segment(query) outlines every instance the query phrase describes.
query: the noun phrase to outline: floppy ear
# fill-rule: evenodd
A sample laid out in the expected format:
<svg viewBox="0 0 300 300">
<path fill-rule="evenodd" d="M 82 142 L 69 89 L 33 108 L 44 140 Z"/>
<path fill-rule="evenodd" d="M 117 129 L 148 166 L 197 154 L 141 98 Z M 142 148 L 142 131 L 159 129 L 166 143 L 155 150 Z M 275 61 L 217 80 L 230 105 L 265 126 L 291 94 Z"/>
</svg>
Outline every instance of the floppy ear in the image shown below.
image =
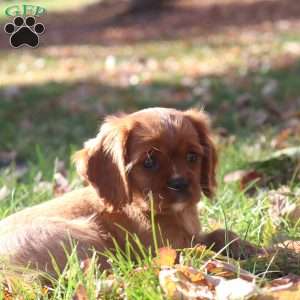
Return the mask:
<svg viewBox="0 0 300 300">
<path fill-rule="evenodd" d="M 201 162 L 200 179 L 200 184 L 203 192 L 207 197 L 211 197 L 214 195 L 214 191 L 216 187 L 216 174 L 217 156 L 216 149 L 213 142 L 212 142 L 209 124 L 209 120 L 207 116 L 204 112 L 195 110 L 189 110 L 184 112 L 185 116 L 191 121 L 197 132 L 199 137 L 199 143 L 203 146 L 204 152 Z"/>
<path fill-rule="evenodd" d="M 83 149 L 77 152 L 73 157 L 79 174 L 96 189 L 101 198 L 114 209 L 122 207 L 125 203 L 130 201 L 128 183 L 125 166 L 126 162 L 126 146 L 130 130 L 128 124 L 122 120 L 122 117 L 108 117 L 105 121 L 96 137 L 86 142 Z"/>
</svg>

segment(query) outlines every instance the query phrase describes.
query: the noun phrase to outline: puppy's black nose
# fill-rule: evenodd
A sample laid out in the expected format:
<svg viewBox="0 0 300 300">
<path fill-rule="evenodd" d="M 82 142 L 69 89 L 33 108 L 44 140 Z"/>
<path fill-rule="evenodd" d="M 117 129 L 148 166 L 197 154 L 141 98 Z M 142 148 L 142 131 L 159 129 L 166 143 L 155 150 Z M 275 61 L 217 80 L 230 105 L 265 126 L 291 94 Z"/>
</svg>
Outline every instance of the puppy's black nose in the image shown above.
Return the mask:
<svg viewBox="0 0 300 300">
<path fill-rule="evenodd" d="M 188 186 L 189 186 L 189 182 L 185 178 L 181 177 L 173 177 L 168 180 L 167 185 L 169 189 L 177 191 L 183 191 L 187 190 Z"/>
</svg>

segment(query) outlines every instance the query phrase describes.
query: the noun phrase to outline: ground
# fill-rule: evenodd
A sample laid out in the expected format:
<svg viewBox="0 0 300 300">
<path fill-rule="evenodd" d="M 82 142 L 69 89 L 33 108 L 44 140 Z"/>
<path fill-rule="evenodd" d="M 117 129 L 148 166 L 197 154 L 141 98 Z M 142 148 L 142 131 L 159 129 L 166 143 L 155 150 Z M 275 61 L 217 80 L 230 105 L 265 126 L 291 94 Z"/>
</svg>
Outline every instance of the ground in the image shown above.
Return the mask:
<svg viewBox="0 0 300 300">
<path fill-rule="evenodd" d="M 218 190 L 214 201 L 203 200 L 201 221 L 206 231 L 221 227 L 230 228 L 255 243 L 265 245 L 275 239 L 300 239 L 299 224 L 285 218 L 273 224 L 274 216 L 270 215 L 270 202 L 269 191 L 285 184 L 289 189 L 288 200 L 292 203 L 298 201 L 300 185 L 296 162 L 287 172 L 284 164 L 275 165 L 277 170 L 285 175 L 279 182 L 272 178 L 266 184 L 257 185 L 256 191 L 238 182 L 224 184 L 224 176 L 234 170 L 247 169 L 252 161 L 268 159 L 276 150 L 298 145 L 300 140 L 300 6 L 293 0 L 279 1 L 247 0 L 177 1 L 164 11 L 138 15 L 126 15 L 124 3 L 118 5 L 113 1 L 70 1 L 52 2 L 44 0 L 37 2 L 48 9 L 48 14 L 38 19 L 47 27 L 38 49 L 23 48 L 14 50 L 9 46 L 8 37 L 3 30 L 0 36 L 0 200 L 0 218 L 4 217 L 23 208 L 51 198 L 56 194 L 82 185 L 69 158 L 73 152 L 82 147 L 83 142 L 96 134 L 104 115 L 118 111 L 131 112 L 138 109 L 151 106 L 165 106 L 183 109 L 191 107 L 204 107 L 211 117 L 219 154 L 218 181 Z M 155 274 L 148 272 L 131 275 L 132 267 L 129 262 L 119 261 L 114 266 L 115 275 L 130 281 L 126 291 L 129 299 L 162 299 L 162 293 L 157 284 Z M 94 281 L 70 271 L 68 276 L 62 276 L 52 293 L 58 299 L 69 299 L 80 282 L 84 282 L 92 296 Z M 57 178 L 56 173 L 61 174 L 66 180 L 64 189 Z M 2 14 L 0 19 L 2 27 L 11 20 Z M 12 1 L 2 1 L 1 10 L 10 5 Z M 78 271 L 79 267 L 74 261 L 70 268 Z M 103 276 L 92 270 L 92 278 Z"/>
</svg>

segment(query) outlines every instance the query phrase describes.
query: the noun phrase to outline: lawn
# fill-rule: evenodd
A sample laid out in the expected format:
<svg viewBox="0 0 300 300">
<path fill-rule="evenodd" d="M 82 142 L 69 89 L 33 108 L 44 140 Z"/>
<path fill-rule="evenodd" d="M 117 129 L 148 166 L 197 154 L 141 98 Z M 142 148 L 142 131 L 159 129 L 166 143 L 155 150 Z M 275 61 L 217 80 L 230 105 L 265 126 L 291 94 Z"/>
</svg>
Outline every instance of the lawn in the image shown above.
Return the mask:
<svg viewBox="0 0 300 300">
<path fill-rule="evenodd" d="M 269 178 L 261 182 L 224 182 L 224 177 L 230 172 L 241 169 L 253 169 L 253 161 L 267 161 L 276 151 L 300 145 L 300 23 L 291 12 L 270 18 L 265 9 L 265 21 L 254 24 L 226 24 L 211 31 L 194 33 L 194 27 L 189 27 L 185 38 L 168 28 L 163 31 L 161 38 L 154 36 L 136 41 L 130 34 L 136 30 L 134 22 L 141 22 L 141 18 L 128 17 L 112 30 L 105 22 L 105 30 L 90 30 L 88 34 L 74 29 L 72 33 L 82 38 L 67 39 L 70 33 L 57 34 L 64 30 L 60 16 L 66 16 L 66 23 L 72 13 L 80 15 L 81 11 L 87 11 L 92 16 L 83 20 L 85 30 L 96 27 L 91 1 L 63 1 L 55 5 L 43 0 L 38 3 L 49 10 L 44 22 L 48 30 L 41 38 L 41 47 L 34 49 L 22 48 L 13 50 L 8 45 L 7 35 L 0 36 L 0 180 L 0 218 L 51 198 L 65 190 L 74 189 L 82 185 L 71 162 L 70 156 L 82 146 L 84 141 L 95 135 L 105 115 L 121 111 L 130 112 L 150 106 L 164 106 L 185 109 L 191 107 L 204 107 L 211 117 L 219 155 L 217 195 L 213 201 L 204 198 L 201 204 L 201 222 L 205 231 L 226 227 L 238 233 L 254 243 L 266 246 L 287 239 L 300 240 L 299 222 L 277 210 L 272 197 L 282 185 L 289 191 L 282 196 L 290 205 L 300 200 L 299 160 L 291 156 L 288 164 L 276 161 L 261 171 L 255 164 L 256 172 L 261 172 Z M 88 294 L 88 299 L 93 299 L 105 288 L 101 284 L 101 279 L 110 277 L 107 273 L 101 274 L 91 261 L 88 267 L 82 268 L 74 253 L 70 258 L 69 266 L 50 289 L 44 289 L 37 282 L 15 284 L 17 291 L 26 299 L 72 299 L 76 290 Z M 145 253 L 137 265 L 120 253 L 111 257 L 112 271 L 117 281 L 127 283 L 121 291 L 130 299 L 164 299 L 150 253 Z M 221 20 L 229 6 L 240 2 L 215 0 L 213 5 L 222 7 Z M 105 295 L 102 299 L 112 299 L 122 297 L 118 288 Z M 247 269 L 254 273 L 258 272 L 256 264 L 252 262 L 247 265 Z M 60 190 L 62 183 L 57 180 L 57 173 L 63 176 L 66 186 Z M 109 44 L 104 37 L 108 32 L 112 34 Z M 0 7 L 4 8 L 12 2 L 4 1 Z M 2 15 L 0 22 L 8 22 L 7 18 Z M 285 176 L 273 176 L 273 172 L 278 172 Z M 195 259 L 194 264 L 199 265 L 203 261 Z M 169 13 L 176 19 L 176 10 Z M 129 38 L 117 38 L 128 33 Z M 2 299 L 7 299 L 2 288 Z M 137 266 L 142 267 L 140 272 L 135 271 Z M 211 5 L 203 1 L 204 8 Z M 258 0 L 248 2 L 260 4 Z M 163 22 L 163 15 L 157 22 Z M 272 271 L 272 263 L 267 270 Z"/>
</svg>

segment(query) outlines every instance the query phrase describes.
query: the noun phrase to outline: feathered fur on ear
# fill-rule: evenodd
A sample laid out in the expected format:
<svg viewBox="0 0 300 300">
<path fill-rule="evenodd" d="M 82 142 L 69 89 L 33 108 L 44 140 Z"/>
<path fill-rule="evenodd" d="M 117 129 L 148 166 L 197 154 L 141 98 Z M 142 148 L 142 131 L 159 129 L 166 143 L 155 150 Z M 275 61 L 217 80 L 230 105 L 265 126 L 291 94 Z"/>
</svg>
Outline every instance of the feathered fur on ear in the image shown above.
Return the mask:
<svg viewBox="0 0 300 300">
<path fill-rule="evenodd" d="M 117 209 L 123 206 L 125 202 L 130 202 L 130 194 L 125 166 L 126 164 L 126 146 L 130 130 L 129 125 L 124 121 L 122 117 L 108 117 L 102 125 L 98 134 L 94 139 L 89 140 L 84 144 L 84 148 L 76 153 L 73 157 L 79 174 L 96 189 L 100 197 L 110 205 L 113 209 Z"/>
<path fill-rule="evenodd" d="M 214 191 L 216 187 L 216 174 L 217 156 L 216 149 L 212 140 L 210 130 L 209 119 L 204 112 L 192 109 L 185 112 L 185 116 L 191 121 L 198 134 L 199 138 L 199 142 L 202 146 L 204 150 L 204 157 L 202 158 L 200 174 L 200 184 L 203 192 L 207 197 L 211 197 L 214 195 Z"/>
</svg>

